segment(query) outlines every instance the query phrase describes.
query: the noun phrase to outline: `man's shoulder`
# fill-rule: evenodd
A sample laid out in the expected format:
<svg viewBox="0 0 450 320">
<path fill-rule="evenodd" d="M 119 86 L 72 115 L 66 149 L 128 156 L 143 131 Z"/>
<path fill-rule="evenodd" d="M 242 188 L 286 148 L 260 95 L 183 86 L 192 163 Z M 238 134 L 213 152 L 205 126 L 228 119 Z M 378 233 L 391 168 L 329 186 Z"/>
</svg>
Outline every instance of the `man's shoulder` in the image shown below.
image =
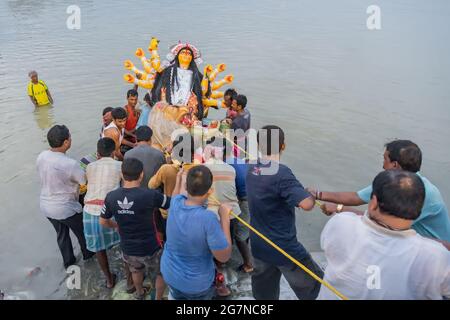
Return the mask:
<svg viewBox="0 0 450 320">
<path fill-rule="evenodd" d="M 444 202 L 441 194 L 437 186 L 433 184 L 430 180 L 423 176 L 419 175 L 424 184 L 425 188 L 426 195 L 425 200 L 426 204 L 423 205 L 437 205 L 444 204 Z"/>
<path fill-rule="evenodd" d="M 49 150 L 44 150 L 40 152 L 37 158 L 38 159 L 40 159 L 44 157 L 49 156 L 49 154 L 52 152 Z"/>
<path fill-rule="evenodd" d="M 361 223 L 361 221 L 362 217 L 352 212 L 341 212 L 341 213 L 333 215 L 329 220 L 328 222 L 331 222 L 337 224 L 345 224 L 352 223 L 356 224 L 357 223 Z"/>
<path fill-rule="evenodd" d="M 102 158 L 100 159 L 99 159 L 89 163 L 86 168 L 90 170 L 103 167 L 109 167 L 111 166 L 120 171 L 121 169 L 121 162 L 116 160 L 112 158 Z"/>
<path fill-rule="evenodd" d="M 162 171 L 161 172 L 166 174 L 167 173 L 172 173 L 172 172 L 176 174 L 178 171 L 177 167 L 174 166 L 176 165 L 170 164 L 163 164 L 159 169 L 158 171 Z"/>
<path fill-rule="evenodd" d="M 322 232 L 328 236 L 332 236 L 335 239 L 344 239 L 346 235 L 349 235 L 349 231 L 354 230 L 362 230 L 362 217 L 355 214 L 351 212 L 343 212 L 338 214 L 334 214 L 328 221 L 325 226 Z M 350 232 L 351 235 L 355 233 Z"/>
<path fill-rule="evenodd" d="M 124 196 L 124 191 L 122 187 L 117 188 L 107 193 L 106 197 L 105 198 L 105 203 L 112 200 L 119 198 L 123 198 Z"/>
<path fill-rule="evenodd" d="M 150 189 L 141 187 L 136 189 L 135 193 L 140 196 L 146 198 L 146 199 L 153 198 L 158 195 L 161 195 L 161 192 L 155 189 Z"/>
<path fill-rule="evenodd" d="M 164 160 L 164 155 L 162 151 L 154 147 L 150 146 L 148 146 L 148 149 L 152 156 L 157 157 L 163 158 Z"/>
<path fill-rule="evenodd" d="M 413 239 L 416 241 L 417 245 L 420 249 L 418 254 L 426 261 L 433 261 L 433 263 L 437 263 L 439 261 L 446 261 L 447 265 L 450 261 L 450 252 L 445 248 L 443 244 L 435 240 L 421 236 L 420 234 L 416 234 Z"/>
</svg>

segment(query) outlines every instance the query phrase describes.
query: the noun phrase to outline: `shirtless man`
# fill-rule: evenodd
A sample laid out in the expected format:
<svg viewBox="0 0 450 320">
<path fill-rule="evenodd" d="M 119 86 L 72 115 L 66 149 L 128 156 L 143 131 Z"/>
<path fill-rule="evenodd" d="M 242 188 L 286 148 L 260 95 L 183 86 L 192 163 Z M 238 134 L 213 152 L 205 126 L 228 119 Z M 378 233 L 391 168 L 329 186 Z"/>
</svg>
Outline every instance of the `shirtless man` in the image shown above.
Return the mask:
<svg viewBox="0 0 450 320">
<path fill-rule="evenodd" d="M 127 112 L 122 108 L 116 108 L 111 111 L 112 118 L 113 120 L 103 131 L 102 137 L 108 137 L 114 140 L 116 147 L 114 153 L 115 159 L 122 161 L 123 159 L 123 155 L 120 150 L 120 146 L 121 146 L 124 135 L 125 128 L 125 124 L 127 120 Z"/>
</svg>

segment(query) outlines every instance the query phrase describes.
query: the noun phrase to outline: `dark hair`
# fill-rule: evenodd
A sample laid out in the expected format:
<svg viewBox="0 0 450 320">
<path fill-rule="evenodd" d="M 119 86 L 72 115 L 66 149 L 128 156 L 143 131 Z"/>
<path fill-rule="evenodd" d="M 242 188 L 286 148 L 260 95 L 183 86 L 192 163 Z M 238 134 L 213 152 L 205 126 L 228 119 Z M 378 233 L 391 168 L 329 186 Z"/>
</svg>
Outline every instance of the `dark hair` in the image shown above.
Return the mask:
<svg viewBox="0 0 450 320">
<path fill-rule="evenodd" d="M 143 171 L 143 163 L 139 160 L 135 158 L 125 158 L 122 163 L 121 169 L 124 180 L 129 181 L 134 181 L 139 179 L 140 175 Z"/>
<path fill-rule="evenodd" d="M 259 130 L 257 134 L 257 138 L 259 149 L 263 155 L 269 155 L 278 154 L 281 150 L 282 146 L 285 142 L 285 138 L 284 131 L 279 127 L 275 125 L 266 125 Z M 275 130 L 278 135 L 278 141 L 274 141 L 278 144 L 278 147 L 272 146 L 272 134 Z"/>
<path fill-rule="evenodd" d="M 131 89 L 127 91 L 127 98 L 131 97 L 130 96 L 134 97 L 138 97 L 138 91 L 134 89 Z"/>
<path fill-rule="evenodd" d="M 420 177 L 414 173 L 402 170 L 385 170 L 377 175 L 373 181 L 372 185 L 373 189 L 371 197 L 376 196 L 380 210 L 383 213 L 409 220 L 414 220 L 418 218 L 421 212 L 425 198 L 425 187 Z"/>
<path fill-rule="evenodd" d="M 177 136 L 173 142 L 172 145 L 173 152 L 176 146 L 184 141 L 189 140 L 189 142 L 184 142 L 186 143 L 190 143 L 190 150 L 186 150 L 186 151 L 190 151 L 190 163 L 192 163 L 194 159 L 194 153 L 195 149 L 194 140 L 193 136 L 190 133 L 186 132 L 188 133 L 183 133 Z M 172 152 L 172 158 L 179 161 L 183 162 L 184 156 L 184 152 L 186 148 L 181 148 L 178 153 L 176 153 Z"/>
<path fill-rule="evenodd" d="M 388 156 L 391 161 L 397 161 L 403 170 L 409 171 L 414 173 L 420 171 L 421 166 L 422 162 L 422 154 L 420 149 L 416 144 L 409 140 L 395 140 L 390 142 L 385 145 Z"/>
<path fill-rule="evenodd" d="M 231 99 L 236 100 L 238 106 L 242 106 L 242 108 L 245 108 L 247 104 L 247 99 L 245 95 L 239 94 Z"/>
<path fill-rule="evenodd" d="M 113 119 L 126 119 L 128 117 L 127 112 L 126 110 L 121 107 L 117 107 L 112 110 L 111 113 Z"/>
<path fill-rule="evenodd" d="M 143 141 L 147 142 L 151 140 L 153 133 L 152 129 L 150 127 L 143 125 L 145 126 L 140 126 L 136 131 L 136 138 L 138 142 Z"/>
<path fill-rule="evenodd" d="M 58 148 L 62 146 L 65 140 L 68 140 L 70 137 L 70 133 L 68 128 L 64 125 L 55 125 L 48 131 L 47 135 L 47 139 L 50 146 L 50 147 L 54 148 Z"/>
<path fill-rule="evenodd" d="M 237 92 L 234 88 L 230 88 L 228 89 L 224 92 L 224 96 L 229 96 L 233 98 L 233 97 L 237 96 Z"/>
<path fill-rule="evenodd" d="M 97 145 L 97 153 L 102 157 L 110 157 L 114 151 L 116 146 L 115 147 L 115 143 L 113 139 L 106 137 L 98 140 Z"/>
<path fill-rule="evenodd" d="M 192 90 L 197 97 L 198 107 L 198 119 L 201 120 L 204 115 L 204 110 L 202 100 L 202 94 L 201 83 L 203 76 L 201 72 L 199 71 L 194 58 L 194 55 L 191 49 L 187 47 L 183 47 L 178 53 L 175 58 L 171 61 L 171 65 L 164 69 L 164 71 L 160 73 L 157 73 L 151 93 L 152 102 L 156 103 L 161 100 L 161 90 L 164 86 L 166 89 L 166 99 L 169 104 L 172 104 L 172 94 L 170 86 L 171 84 L 174 85 L 178 80 L 177 76 L 177 72 L 179 65 L 178 57 L 181 51 L 184 49 L 191 51 L 192 56 L 192 60 L 190 64 L 189 68 L 193 73 L 192 81 L 193 83 Z"/>
<path fill-rule="evenodd" d="M 102 114 L 103 116 L 109 112 L 110 112 L 114 109 L 111 107 L 107 107 L 103 109 Z"/>
<path fill-rule="evenodd" d="M 188 172 L 186 181 L 187 185 L 187 191 L 189 195 L 194 196 L 202 196 L 206 194 L 212 186 L 213 180 L 213 176 L 209 168 L 203 165 L 199 165 L 191 168 Z"/>
<path fill-rule="evenodd" d="M 144 97 L 144 101 L 148 103 L 151 107 L 152 106 L 155 104 L 152 102 L 152 100 L 149 93 L 146 93 Z"/>
</svg>

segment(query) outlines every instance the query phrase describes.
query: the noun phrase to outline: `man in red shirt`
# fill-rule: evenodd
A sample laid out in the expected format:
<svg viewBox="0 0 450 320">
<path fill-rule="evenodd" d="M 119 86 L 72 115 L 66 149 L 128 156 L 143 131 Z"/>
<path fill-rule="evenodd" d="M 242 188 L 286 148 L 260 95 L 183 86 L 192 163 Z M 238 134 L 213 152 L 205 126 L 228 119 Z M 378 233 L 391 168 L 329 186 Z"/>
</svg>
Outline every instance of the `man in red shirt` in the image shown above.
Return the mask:
<svg viewBox="0 0 450 320">
<path fill-rule="evenodd" d="M 132 89 L 127 91 L 127 104 L 123 108 L 127 111 L 128 117 L 125 126 L 125 133 L 121 148 L 122 154 L 124 154 L 135 146 L 136 142 L 136 137 L 135 132 L 137 124 L 139 117 L 139 112 L 136 107 L 138 100 L 138 93 L 136 89 Z"/>
</svg>

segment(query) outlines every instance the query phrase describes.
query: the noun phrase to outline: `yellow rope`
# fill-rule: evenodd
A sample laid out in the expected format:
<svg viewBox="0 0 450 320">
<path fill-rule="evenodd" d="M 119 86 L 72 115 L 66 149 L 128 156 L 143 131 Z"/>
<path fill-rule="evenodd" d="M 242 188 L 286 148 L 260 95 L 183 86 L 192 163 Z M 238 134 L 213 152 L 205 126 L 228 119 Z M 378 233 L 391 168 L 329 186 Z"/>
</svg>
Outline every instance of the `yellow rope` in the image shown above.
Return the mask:
<svg viewBox="0 0 450 320">
<path fill-rule="evenodd" d="M 314 279 L 326 287 L 339 297 L 340 299 L 345 300 L 349 299 L 341 293 L 335 288 L 330 284 L 319 277 L 305 266 L 297 260 L 290 255 L 285 251 L 261 233 L 252 226 L 242 219 L 231 210 L 230 209 L 230 214 L 236 218 L 240 222 L 256 234 L 265 241 L 282 254 L 303 270 L 307 273 Z M 222 134 L 225 139 L 230 142 L 246 154 L 250 156 L 247 152 L 228 138 Z M 315 199 L 315 204 L 320 207 L 323 204 L 319 201 Z M 209 197 L 219 204 L 221 203 L 212 195 Z"/>
<path fill-rule="evenodd" d="M 326 287 L 339 297 L 340 299 L 345 300 L 349 299 L 341 293 L 335 288 L 330 284 L 319 277 L 305 266 L 286 252 L 257 230 L 252 226 L 242 219 L 231 210 L 230 209 L 230 214 L 236 218 L 236 219 L 247 227 L 261 238 L 290 260 L 317 281 Z M 214 196 L 210 196 L 216 203 L 221 204 Z"/>
<path fill-rule="evenodd" d="M 223 138 L 224 138 L 236 147 L 241 151 L 249 157 L 247 159 L 251 160 L 255 160 L 258 158 L 252 158 L 252 156 L 245 150 L 229 138 L 225 136 L 222 132 L 219 132 Z"/>
</svg>

